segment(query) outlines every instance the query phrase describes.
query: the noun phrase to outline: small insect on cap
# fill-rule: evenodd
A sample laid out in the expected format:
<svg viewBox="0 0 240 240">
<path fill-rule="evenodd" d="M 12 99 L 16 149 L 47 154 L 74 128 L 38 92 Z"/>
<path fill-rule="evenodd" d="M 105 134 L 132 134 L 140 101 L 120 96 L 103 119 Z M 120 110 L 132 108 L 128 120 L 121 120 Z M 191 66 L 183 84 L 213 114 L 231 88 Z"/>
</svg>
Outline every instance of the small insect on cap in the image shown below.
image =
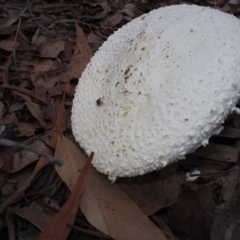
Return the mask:
<svg viewBox="0 0 240 240">
<path fill-rule="evenodd" d="M 72 127 L 75 138 L 88 154 L 93 151 L 94 155 L 93 164 L 98 171 L 108 175 L 111 180 L 121 177 L 141 175 L 145 173 L 160 169 L 170 163 L 183 158 L 188 153 L 192 152 L 201 145 L 206 145 L 210 136 L 217 133 L 222 129 L 221 125 L 229 114 L 234 110 L 239 97 L 240 85 L 240 20 L 233 16 L 207 7 L 201 7 L 193 5 L 177 5 L 154 10 L 135 19 L 111 35 L 91 60 L 79 80 L 73 103 L 72 114 Z"/>
</svg>

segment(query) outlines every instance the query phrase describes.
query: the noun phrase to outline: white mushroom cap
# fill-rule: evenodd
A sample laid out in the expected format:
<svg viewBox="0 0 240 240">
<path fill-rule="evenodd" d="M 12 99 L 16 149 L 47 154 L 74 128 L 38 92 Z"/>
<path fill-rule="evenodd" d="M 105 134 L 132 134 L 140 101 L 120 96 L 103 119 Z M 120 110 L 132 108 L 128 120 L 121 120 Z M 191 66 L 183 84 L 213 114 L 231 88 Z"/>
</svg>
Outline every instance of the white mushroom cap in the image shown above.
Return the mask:
<svg viewBox="0 0 240 240">
<path fill-rule="evenodd" d="M 88 154 L 92 151 L 95 153 L 93 163 L 97 170 L 108 175 L 110 179 L 114 180 L 118 177 L 139 175 L 159 169 L 174 161 L 184 158 L 185 154 L 192 152 L 201 145 L 206 145 L 210 136 L 219 132 L 224 119 L 234 110 L 239 97 L 240 87 L 240 21 L 233 16 L 210 8 L 191 5 L 178 5 L 158 9 L 133 20 L 109 37 L 93 58 L 83 73 L 76 90 L 72 111 L 72 127 L 75 138 Z"/>
</svg>

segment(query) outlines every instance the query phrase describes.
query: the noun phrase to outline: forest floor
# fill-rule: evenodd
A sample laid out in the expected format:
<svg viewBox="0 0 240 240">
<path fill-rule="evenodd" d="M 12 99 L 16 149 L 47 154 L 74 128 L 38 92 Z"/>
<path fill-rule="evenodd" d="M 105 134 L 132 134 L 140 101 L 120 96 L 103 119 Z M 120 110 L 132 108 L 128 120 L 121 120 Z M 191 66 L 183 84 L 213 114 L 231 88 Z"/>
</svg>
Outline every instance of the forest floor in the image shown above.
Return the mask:
<svg viewBox="0 0 240 240">
<path fill-rule="evenodd" d="M 201 148 L 181 161 L 170 165 L 159 171 L 153 172 L 140 177 L 118 179 L 115 183 L 111 183 L 104 175 L 99 173 L 92 167 L 81 172 L 87 158 L 79 149 L 71 130 L 71 108 L 75 88 L 84 69 L 93 55 L 106 39 L 116 30 L 136 17 L 160 7 L 185 3 L 211 7 L 239 17 L 240 13 L 239 3 L 235 0 L 228 2 L 221 0 L 164 1 L 150 0 L 141 1 L 113 0 L 72 1 L 54 0 L 35 1 L 25 0 L 2 0 L 0 6 L 0 136 L 42 151 L 62 160 L 64 164 L 60 167 L 49 164 L 45 157 L 27 150 L 16 147 L 1 147 L 0 164 L 0 232 L 1 240 L 28 239 L 64 239 L 118 239 L 123 240 L 132 239 L 205 240 L 209 239 L 240 240 L 240 167 L 239 162 L 240 140 L 240 116 L 233 114 L 226 120 L 223 131 L 210 139 L 210 144 L 205 148 Z M 186 174 L 196 170 L 200 172 L 199 177 L 193 182 L 186 181 Z M 79 177 L 80 171 L 83 182 Z"/>
</svg>

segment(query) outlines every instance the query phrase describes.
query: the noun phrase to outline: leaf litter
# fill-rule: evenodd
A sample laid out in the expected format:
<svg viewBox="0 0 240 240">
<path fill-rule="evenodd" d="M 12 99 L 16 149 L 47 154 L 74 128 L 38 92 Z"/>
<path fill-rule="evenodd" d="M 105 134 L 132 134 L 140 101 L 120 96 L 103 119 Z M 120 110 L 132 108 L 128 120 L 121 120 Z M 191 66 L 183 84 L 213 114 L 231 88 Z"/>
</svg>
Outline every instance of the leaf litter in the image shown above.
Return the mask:
<svg viewBox="0 0 240 240">
<path fill-rule="evenodd" d="M 45 158 L 24 150 L 0 146 L 1 155 L 0 160 L 0 229 L 1 239 L 13 239 L 19 234 L 36 240 L 37 236 L 47 239 L 50 233 L 52 239 L 60 239 L 53 230 L 61 223 L 60 232 L 63 239 L 162 239 L 225 239 L 230 240 L 239 239 L 240 228 L 239 215 L 239 165 L 240 129 L 239 116 L 233 114 L 227 119 L 223 131 L 217 136 L 212 137 L 208 147 L 200 148 L 186 159 L 168 166 L 160 171 L 147 174 L 141 177 L 118 179 L 114 184 L 89 165 L 88 177 L 81 197 L 78 191 L 73 192 L 87 158 L 74 143 L 70 121 L 70 110 L 77 80 L 95 52 L 108 37 L 120 27 L 140 15 L 156 8 L 178 3 L 174 1 L 111 1 L 100 0 L 95 2 L 89 1 L 78 2 L 74 1 L 64 2 L 56 0 L 42 2 L 22 1 L 4 1 L 2 4 L 0 24 L 0 87 L 1 91 L 0 114 L 0 137 L 27 144 L 62 159 L 65 164 L 61 167 L 50 166 Z M 207 1 L 187 2 L 212 7 L 239 16 L 239 1 Z M 196 180 L 192 182 L 186 182 L 186 173 L 193 174 L 198 172 Z M 75 196 L 75 204 L 68 204 L 72 197 Z M 68 209 L 74 206 L 72 215 Z"/>
</svg>

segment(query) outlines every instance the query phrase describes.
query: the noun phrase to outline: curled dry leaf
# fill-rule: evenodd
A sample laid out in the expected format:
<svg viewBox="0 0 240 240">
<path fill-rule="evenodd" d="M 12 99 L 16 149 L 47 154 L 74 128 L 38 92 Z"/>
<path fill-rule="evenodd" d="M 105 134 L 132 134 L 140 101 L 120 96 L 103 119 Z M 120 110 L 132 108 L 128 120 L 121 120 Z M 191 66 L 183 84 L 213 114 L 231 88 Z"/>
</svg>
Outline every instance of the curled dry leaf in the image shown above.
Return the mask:
<svg viewBox="0 0 240 240">
<path fill-rule="evenodd" d="M 129 4 L 126 4 L 122 10 L 119 11 L 122 12 L 126 14 L 130 17 L 133 18 L 137 16 L 138 14 L 138 9 L 136 5 L 132 3 L 127 3 Z"/>
<path fill-rule="evenodd" d="M 86 187 L 80 201 L 80 206 L 81 210 L 89 222 L 90 223 L 99 230 L 117 240 L 126 240 L 134 239 L 143 240 L 147 239 L 152 240 L 166 240 L 165 236 L 161 232 L 144 214 L 138 207 L 117 185 L 110 182 L 107 177 L 99 173 L 91 166 L 90 166 L 88 179 Z M 55 153 L 56 157 L 60 157 L 64 163 L 62 167 L 56 167 L 58 174 L 71 190 L 75 184 L 80 170 L 83 166 L 86 160 L 85 155 L 68 139 L 63 136 L 58 139 L 58 144 Z"/>
<path fill-rule="evenodd" d="M 60 52 L 64 51 L 65 41 L 57 41 L 54 39 L 50 39 L 45 43 L 41 44 L 37 50 L 39 53 L 41 57 L 50 58 L 56 58 L 59 54 Z"/>
<path fill-rule="evenodd" d="M 45 120 L 43 116 L 43 111 L 40 105 L 36 103 L 32 102 L 31 98 L 28 96 L 24 94 L 20 93 L 16 91 L 14 91 L 15 94 L 19 96 L 23 99 L 25 100 L 25 104 L 31 113 L 33 117 L 34 117 L 38 120 L 41 125 L 46 126 L 46 124 Z"/>
</svg>

